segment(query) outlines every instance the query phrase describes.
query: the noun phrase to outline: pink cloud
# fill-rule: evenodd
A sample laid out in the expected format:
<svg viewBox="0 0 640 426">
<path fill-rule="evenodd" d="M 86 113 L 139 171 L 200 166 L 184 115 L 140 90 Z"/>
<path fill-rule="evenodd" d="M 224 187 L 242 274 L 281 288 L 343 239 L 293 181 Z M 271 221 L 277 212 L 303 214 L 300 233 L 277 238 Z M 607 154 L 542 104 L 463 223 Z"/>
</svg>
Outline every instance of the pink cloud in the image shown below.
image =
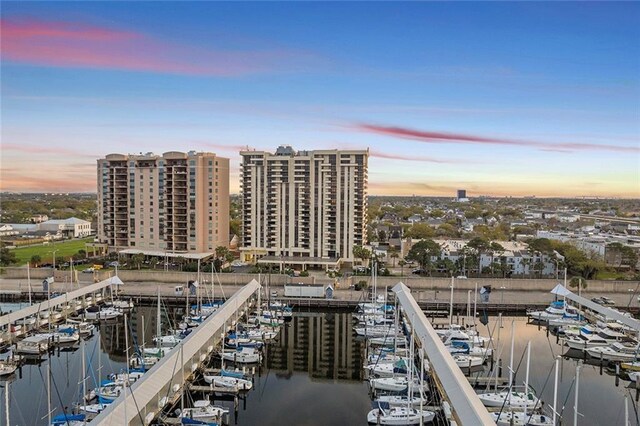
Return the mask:
<svg viewBox="0 0 640 426">
<path fill-rule="evenodd" d="M 141 33 L 81 23 L 34 20 L 6 20 L 2 19 L 2 60 L 20 63 L 57 67 L 109 69 L 146 72 L 210 76 L 235 76 L 275 70 L 291 69 L 292 65 L 286 62 L 294 56 L 298 59 L 308 59 L 311 55 L 278 50 L 262 51 L 234 51 L 204 48 L 173 43 Z"/>
<path fill-rule="evenodd" d="M 569 143 L 555 143 L 496 138 L 477 135 L 461 134 L 431 131 L 425 131 L 399 127 L 390 127 L 371 124 L 357 124 L 354 129 L 364 132 L 415 140 L 432 144 L 481 144 L 502 145 L 522 147 L 530 147 L 542 150 L 561 152 L 588 151 L 601 151 L 624 152 L 636 153 L 640 151 L 640 146 L 607 145 L 603 144 Z"/>
</svg>

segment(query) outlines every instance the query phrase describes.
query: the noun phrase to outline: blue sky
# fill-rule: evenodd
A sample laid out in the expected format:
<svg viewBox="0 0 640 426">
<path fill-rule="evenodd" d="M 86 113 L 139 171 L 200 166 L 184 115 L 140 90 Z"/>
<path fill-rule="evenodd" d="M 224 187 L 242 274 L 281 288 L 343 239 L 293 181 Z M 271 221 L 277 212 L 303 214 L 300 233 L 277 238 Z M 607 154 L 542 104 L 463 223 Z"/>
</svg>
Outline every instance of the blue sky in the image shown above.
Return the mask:
<svg viewBox="0 0 640 426">
<path fill-rule="evenodd" d="M 370 148 L 370 193 L 377 194 L 451 195 L 457 187 L 466 187 L 471 195 L 588 195 L 636 197 L 640 196 L 640 4 L 630 3 L 287 3 L 139 2 L 34 3 L 2 2 L 2 190 L 95 191 L 95 158 L 111 152 L 161 152 L 169 150 L 209 150 L 232 159 L 232 190 L 237 190 L 238 149 L 242 146 L 272 150 L 282 143 L 299 148 Z"/>
</svg>

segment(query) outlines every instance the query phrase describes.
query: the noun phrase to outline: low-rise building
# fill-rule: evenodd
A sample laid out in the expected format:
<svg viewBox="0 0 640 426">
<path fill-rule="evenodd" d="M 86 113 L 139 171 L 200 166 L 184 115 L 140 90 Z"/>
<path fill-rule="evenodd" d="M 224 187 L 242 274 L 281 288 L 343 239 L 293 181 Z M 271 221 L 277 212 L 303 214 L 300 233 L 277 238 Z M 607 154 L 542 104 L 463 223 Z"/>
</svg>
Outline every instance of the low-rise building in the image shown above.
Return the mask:
<svg viewBox="0 0 640 426">
<path fill-rule="evenodd" d="M 92 234 L 91 222 L 73 217 L 67 219 L 49 220 L 43 222 L 38 225 L 38 229 L 43 231 L 56 232 L 60 231 L 64 237 L 71 238 L 81 238 L 89 236 Z"/>
<path fill-rule="evenodd" d="M 494 241 L 504 249 L 480 253 L 477 263 L 468 261 L 471 257 L 465 249 L 469 240 L 459 239 L 433 239 L 441 248 L 441 256 L 432 258 L 432 262 L 445 259 L 460 264 L 464 273 L 471 272 L 476 273 L 485 271 L 492 268 L 497 262 L 506 265 L 506 274 L 510 276 L 530 276 L 535 275 L 553 277 L 558 276 L 558 257 L 551 256 L 530 251 L 527 243 L 519 241 Z M 402 258 L 408 254 L 412 246 L 421 239 L 407 239 L 403 240 Z"/>
</svg>

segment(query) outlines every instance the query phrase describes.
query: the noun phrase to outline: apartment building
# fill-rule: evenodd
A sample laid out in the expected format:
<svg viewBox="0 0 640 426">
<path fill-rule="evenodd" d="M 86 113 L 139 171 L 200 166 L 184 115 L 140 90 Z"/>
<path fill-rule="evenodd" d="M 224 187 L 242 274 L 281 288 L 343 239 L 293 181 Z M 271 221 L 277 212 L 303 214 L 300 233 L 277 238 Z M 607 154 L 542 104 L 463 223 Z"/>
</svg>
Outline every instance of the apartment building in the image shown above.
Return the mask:
<svg viewBox="0 0 640 426">
<path fill-rule="evenodd" d="M 337 266 L 343 261 L 352 261 L 353 246 L 366 244 L 367 175 L 368 163 L 368 150 L 334 150 L 296 151 L 289 146 L 279 146 L 275 153 L 260 151 L 241 151 L 241 188 L 243 205 L 241 253 L 244 261 L 249 262 L 301 265 L 303 269 L 308 265 Z"/>
<path fill-rule="evenodd" d="M 111 154 L 97 161 L 98 197 L 98 219 L 97 236 L 99 241 L 116 250 L 129 249 L 151 255 L 162 253 L 209 253 L 219 246 L 228 246 L 229 238 L 229 159 L 219 157 L 213 153 L 191 151 L 187 153 L 179 152 L 167 152 L 160 156 L 150 153 L 138 155 Z"/>
</svg>

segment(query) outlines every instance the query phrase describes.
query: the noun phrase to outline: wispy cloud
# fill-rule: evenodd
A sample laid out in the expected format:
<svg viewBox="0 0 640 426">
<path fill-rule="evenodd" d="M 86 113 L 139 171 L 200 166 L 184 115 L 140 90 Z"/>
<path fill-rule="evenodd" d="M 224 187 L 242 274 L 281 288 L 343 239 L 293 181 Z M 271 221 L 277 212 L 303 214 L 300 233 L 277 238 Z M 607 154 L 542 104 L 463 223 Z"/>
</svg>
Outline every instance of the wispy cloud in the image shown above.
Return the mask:
<svg viewBox="0 0 640 426">
<path fill-rule="evenodd" d="M 13 62 L 54 67 L 108 69 L 160 73 L 226 77 L 274 71 L 285 71 L 315 59 L 313 55 L 304 52 L 279 49 L 254 51 L 213 49 L 175 43 L 138 32 L 94 25 L 86 23 L 25 19 L 2 19 L 2 59 Z"/>
<path fill-rule="evenodd" d="M 636 153 L 640 152 L 640 145 L 632 146 L 600 144 L 595 144 L 562 142 L 556 143 L 499 138 L 476 135 L 441 132 L 437 131 L 421 130 L 392 126 L 384 126 L 366 123 L 361 123 L 353 126 L 356 130 L 363 132 L 414 140 L 426 143 L 435 144 L 475 144 L 482 145 L 484 144 L 534 148 L 540 150 L 568 152 L 585 151 L 605 151 L 625 153 Z"/>
<path fill-rule="evenodd" d="M 390 153 L 377 150 L 370 149 L 369 152 L 370 156 L 373 157 L 406 161 L 427 162 L 431 163 L 446 164 L 457 163 L 460 161 L 446 159 L 442 159 L 431 157 L 416 155 L 406 155 L 395 153 Z"/>
<path fill-rule="evenodd" d="M 96 154 L 84 154 L 76 150 L 61 147 L 51 146 L 40 146 L 19 144 L 7 143 L 2 143 L 2 151 L 12 151 L 20 153 L 40 155 L 67 155 L 79 158 L 83 157 L 86 158 L 96 158 Z"/>
</svg>

